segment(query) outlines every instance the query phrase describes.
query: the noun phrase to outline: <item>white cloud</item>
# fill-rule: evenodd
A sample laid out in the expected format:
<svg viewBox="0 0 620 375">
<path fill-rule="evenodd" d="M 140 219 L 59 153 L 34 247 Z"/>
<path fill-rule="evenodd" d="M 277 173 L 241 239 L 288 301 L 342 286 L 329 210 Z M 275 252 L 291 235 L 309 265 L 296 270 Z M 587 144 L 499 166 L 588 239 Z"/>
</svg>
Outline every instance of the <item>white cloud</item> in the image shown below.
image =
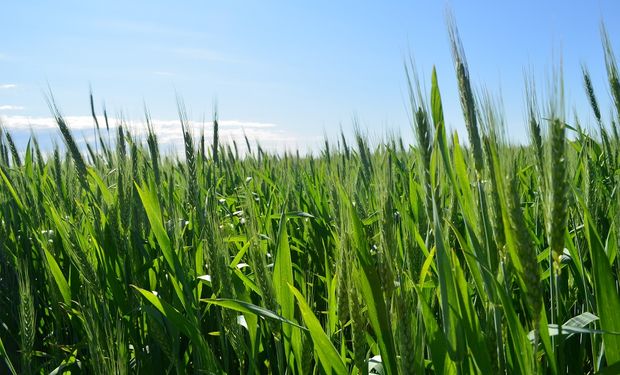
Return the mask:
<svg viewBox="0 0 620 375">
<path fill-rule="evenodd" d="M 222 143 L 236 141 L 240 149 L 245 149 L 245 135 L 252 143 L 259 142 L 264 149 L 273 150 L 295 149 L 309 146 L 317 140 L 305 137 L 301 138 L 292 133 L 280 128 L 277 124 L 252 121 L 234 120 L 220 120 L 218 134 Z M 36 136 L 37 131 L 55 131 L 59 128 L 53 117 L 37 117 L 13 115 L 11 116 L 1 116 L 0 121 L 5 129 L 14 132 L 28 132 L 33 131 Z M 161 146 L 183 149 L 183 137 L 181 125 L 179 120 L 152 119 L 151 123 Z M 90 137 L 95 126 L 92 116 L 65 116 L 64 119 L 70 129 L 74 131 L 76 138 L 80 139 L 85 136 Z M 206 141 L 211 143 L 214 123 L 208 122 L 189 121 L 187 126 L 197 141 L 204 130 Z M 142 138 L 146 136 L 148 129 L 145 122 L 124 122 L 124 127 L 130 131 L 133 135 Z M 116 129 L 120 119 L 109 118 L 110 127 Z M 98 120 L 101 130 L 105 133 L 105 119 L 99 115 Z M 111 136 L 115 137 L 116 133 L 111 129 Z"/>
<path fill-rule="evenodd" d="M 253 128 L 273 128 L 278 126 L 272 123 L 266 123 L 254 122 L 234 120 L 224 120 L 218 121 L 219 127 L 230 127 Z"/>
<path fill-rule="evenodd" d="M 0 111 L 4 111 L 19 110 L 23 110 L 24 108 L 23 106 L 7 105 L 0 105 Z"/>
<path fill-rule="evenodd" d="M 0 89 L 12 89 L 17 87 L 17 85 L 15 84 L 0 84 Z"/>
</svg>

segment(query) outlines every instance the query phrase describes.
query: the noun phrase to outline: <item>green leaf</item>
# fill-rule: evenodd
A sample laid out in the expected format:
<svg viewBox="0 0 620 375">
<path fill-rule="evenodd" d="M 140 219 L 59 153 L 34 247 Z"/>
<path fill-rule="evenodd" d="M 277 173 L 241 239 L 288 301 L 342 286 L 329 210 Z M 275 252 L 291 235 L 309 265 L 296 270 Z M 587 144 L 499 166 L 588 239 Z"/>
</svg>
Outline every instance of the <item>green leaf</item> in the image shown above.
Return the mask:
<svg viewBox="0 0 620 375">
<path fill-rule="evenodd" d="M 444 122 L 443 114 L 442 103 L 438 82 L 436 70 L 435 66 L 433 66 L 431 86 L 431 99 L 432 117 L 436 128 L 438 124 L 443 124 Z"/>
<path fill-rule="evenodd" d="M 184 307 L 188 307 L 185 296 L 179 285 L 173 279 L 179 279 L 185 288 L 189 289 L 185 280 L 185 272 L 182 268 L 176 253 L 173 251 L 170 239 L 164 227 L 156 191 L 154 186 L 146 186 L 142 188 L 136 183 L 134 184 L 143 204 L 145 210 L 153 233 L 161 249 L 165 259 L 170 268 L 174 273 L 174 278 L 170 278 L 178 298 L 182 303 Z"/>
<path fill-rule="evenodd" d="M 492 373 L 491 361 L 486 344 L 486 338 L 483 333 L 476 310 L 471 301 L 469 286 L 462 268 L 457 257 L 453 253 L 452 265 L 453 263 L 453 272 L 456 284 L 457 292 L 461 306 L 462 322 L 461 322 L 472 356 L 476 363 L 478 368 L 481 373 Z"/>
<path fill-rule="evenodd" d="M 42 246 L 44 251 L 45 257 L 49 266 L 49 269 L 58 288 L 63 298 L 65 304 L 70 305 L 71 303 L 71 293 L 69 285 L 53 255 L 49 251 L 46 246 Z"/>
<path fill-rule="evenodd" d="M 29 139 L 27 144 L 24 162 L 25 175 L 30 179 L 32 179 L 34 175 L 33 167 L 32 152 L 32 148 L 31 141 L 32 143 L 32 139 L 33 138 Z"/>
<path fill-rule="evenodd" d="M 163 315 L 178 331 L 189 337 L 195 346 L 196 354 L 204 361 L 208 361 L 202 365 L 205 365 L 214 371 L 218 369 L 217 368 L 215 357 L 200 332 L 200 326 L 199 322 L 190 319 L 182 314 L 170 304 L 160 299 L 153 293 L 133 285 L 130 285 L 135 289 Z"/>
<path fill-rule="evenodd" d="M 458 183 L 455 187 L 455 193 L 461 202 L 460 206 L 470 225 L 476 228 L 478 227 L 478 221 L 476 213 L 475 206 L 471 203 L 475 202 L 471 188 L 471 184 L 466 163 L 459 142 L 458 135 L 455 133 L 453 148 L 453 154 L 454 166 Z M 461 190 L 456 189 L 457 185 Z"/>
<path fill-rule="evenodd" d="M 17 375 L 17 373 L 14 367 L 13 366 L 4 346 L 2 339 L 0 337 L 0 357 L 3 358 L 7 366 L 13 375 Z"/>
<path fill-rule="evenodd" d="M 12 197 L 20 210 L 23 210 L 24 208 L 23 204 L 17 193 L 8 178 L 3 171 L 1 167 L 0 169 L 0 176 L 4 182 Z"/>
<path fill-rule="evenodd" d="M 76 358 L 77 353 L 77 349 L 71 353 L 71 354 L 69 358 L 63 360 L 60 365 L 50 372 L 49 375 L 56 375 L 70 373 L 72 373 L 66 369 L 74 366 L 75 365 L 79 366 L 80 364 L 80 360 Z"/>
<path fill-rule="evenodd" d="M 321 324 L 308 305 L 303 295 L 293 286 L 289 285 L 291 291 L 297 300 L 302 316 L 313 342 L 315 351 L 318 355 L 321 363 L 326 373 L 331 374 L 333 372 L 344 375 L 348 373 L 347 369 L 335 348 L 328 337 L 323 330 Z"/>
<path fill-rule="evenodd" d="M 173 326 L 185 335 L 200 342 L 199 329 L 187 318 L 181 314 L 178 310 L 166 302 L 162 300 L 152 292 L 145 290 L 134 285 L 130 285 L 135 289 L 170 321 Z"/>
<path fill-rule="evenodd" d="M 425 283 L 427 273 L 428 273 L 429 269 L 434 263 L 434 259 L 436 247 L 433 247 L 428 255 L 425 260 L 421 269 L 419 276 L 419 284 L 422 285 Z"/>
<path fill-rule="evenodd" d="M 277 246 L 274 265 L 273 276 L 273 283 L 277 302 L 280 307 L 282 316 L 286 319 L 293 321 L 295 312 L 294 303 L 294 297 L 287 285 L 294 285 L 293 274 L 293 266 L 291 258 L 291 252 L 288 239 L 288 234 L 286 226 L 287 222 L 287 215 L 283 211 L 280 218 L 276 244 Z M 286 341 L 284 342 L 287 353 L 292 350 L 298 363 L 298 369 L 301 370 L 302 347 L 301 336 L 295 333 L 290 325 L 286 325 L 281 328 Z"/>
<path fill-rule="evenodd" d="M 254 282 L 254 281 L 247 277 L 242 271 L 237 268 L 233 269 L 233 273 L 238 279 L 242 281 L 244 285 L 252 291 L 256 293 L 260 296 L 262 296 L 262 293 L 260 289 Z"/>
<path fill-rule="evenodd" d="M 201 299 L 202 302 L 205 302 L 210 304 L 219 306 L 239 312 L 253 314 L 265 318 L 277 321 L 305 330 L 307 329 L 291 320 L 285 318 L 272 311 L 256 305 L 240 300 L 220 298 L 218 299 Z"/>
<path fill-rule="evenodd" d="M 441 156 L 446 173 L 452 185 L 456 185 L 456 183 L 449 150 L 445 127 L 443 122 L 434 123 L 435 127 L 435 131 L 433 143 L 433 147 L 431 157 L 431 184 L 434 189 L 438 188 L 438 181 L 437 183 L 439 157 Z"/>
<path fill-rule="evenodd" d="M 540 334 L 540 338 L 544 351 L 547 355 L 551 369 L 551 374 L 555 375 L 558 373 L 557 368 L 557 360 L 553 348 L 549 334 L 547 317 L 546 312 L 544 306 L 541 306 L 540 320 L 539 323 Z"/>
<path fill-rule="evenodd" d="M 426 301 L 427 298 L 418 285 L 414 284 L 413 286 L 418 296 L 418 307 L 423 319 L 426 332 L 427 340 L 433 364 L 434 372 L 438 374 L 448 373 L 453 364 L 447 352 L 448 344 L 445 336 L 442 332 L 436 319 L 434 311 Z"/>
<path fill-rule="evenodd" d="M 291 255 L 288 239 L 288 235 L 286 227 L 286 218 L 284 213 L 281 214 L 277 240 L 277 250 L 275 255 L 275 259 L 273 273 L 273 282 L 277 301 L 281 309 L 281 315 L 288 319 L 292 319 L 294 315 L 294 298 L 287 286 L 290 284 L 293 285 L 293 277 Z"/>
<path fill-rule="evenodd" d="M 611 334 L 611 332 L 620 332 L 620 319 L 618 319 L 618 313 L 620 310 L 620 297 L 614 286 L 616 281 L 607 256 L 604 251 L 600 237 L 588 212 L 584 210 L 585 223 L 586 227 L 586 237 L 589 244 L 590 255 L 592 260 L 594 287 L 598 315 L 600 318 L 601 328 L 607 332 L 603 334 L 603 340 L 605 347 L 605 356 L 608 363 L 615 363 L 620 361 L 620 336 Z"/>
<path fill-rule="evenodd" d="M 603 334 L 620 335 L 620 332 L 611 332 L 602 330 L 583 328 L 600 319 L 595 315 L 589 312 L 586 312 L 569 319 L 561 326 L 561 333 L 569 337 L 575 334 Z M 548 328 L 549 336 L 556 336 L 560 334 L 560 330 L 558 324 L 547 324 Z M 531 342 L 534 342 L 535 335 L 535 331 L 529 331 L 528 336 Z"/>
<path fill-rule="evenodd" d="M 456 283 L 453 272 L 453 266 L 450 255 L 444 241 L 442 228 L 435 199 L 433 199 L 433 217 L 435 237 L 435 242 L 437 249 L 436 264 L 437 262 L 437 273 L 439 282 L 440 302 L 444 335 L 449 345 L 449 353 L 451 358 L 455 361 L 461 360 L 465 353 L 463 345 L 464 339 L 464 334 L 461 319 L 460 306 L 457 297 Z"/>
<path fill-rule="evenodd" d="M 370 252 L 370 247 L 367 242 L 364 230 L 363 225 L 355 208 L 344 191 L 341 188 L 341 195 L 349 212 L 349 220 L 351 221 L 353 229 L 353 237 L 355 241 L 356 252 L 361 268 L 361 272 L 356 272 L 359 277 L 353 277 L 359 284 L 359 288 L 367 307 L 368 315 L 373 330 L 376 334 L 380 353 L 387 373 L 396 373 L 397 369 L 396 358 L 396 353 L 391 326 L 384 295 L 381 286 L 381 282 L 377 268 Z"/>
<path fill-rule="evenodd" d="M 172 250 L 170 240 L 164 227 L 160 209 L 155 190 L 150 187 L 146 186 L 142 188 L 135 182 L 135 186 L 139 194 L 151 226 L 151 228 L 163 253 L 164 257 L 172 269 L 175 270 L 178 260 Z"/>
<path fill-rule="evenodd" d="M 494 289 L 501 301 L 508 328 L 511 333 L 509 337 L 514 347 L 515 352 L 520 354 L 515 355 L 515 365 L 519 365 L 519 373 L 531 373 L 534 371 L 535 367 L 532 361 L 533 357 L 533 349 L 531 344 L 516 312 L 511 299 L 507 294 L 504 288 L 497 284 Z"/>
<path fill-rule="evenodd" d="M 284 215 L 287 219 L 292 218 L 314 218 L 316 217 L 307 212 L 301 211 L 291 211 L 289 212 L 285 212 Z M 282 215 L 274 214 L 269 216 L 272 219 L 280 219 Z"/>
<path fill-rule="evenodd" d="M 110 191 L 101 178 L 95 169 L 91 168 L 87 169 L 89 177 L 95 182 L 98 187 L 106 204 L 111 205 L 114 203 L 114 198 Z"/>
</svg>

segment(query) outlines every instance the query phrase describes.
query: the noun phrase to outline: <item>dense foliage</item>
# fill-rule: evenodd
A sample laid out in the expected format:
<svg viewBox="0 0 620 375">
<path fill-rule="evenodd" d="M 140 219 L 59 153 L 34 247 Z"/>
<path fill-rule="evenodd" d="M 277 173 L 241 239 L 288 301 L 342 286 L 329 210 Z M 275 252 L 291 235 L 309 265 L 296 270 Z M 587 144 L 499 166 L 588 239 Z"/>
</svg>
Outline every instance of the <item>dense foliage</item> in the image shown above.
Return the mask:
<svg viewBox="0 0 620 375">
<path fill-rule="evenodd" d="M 453 54 L 469 139 L 465 149 L 456 134 L 446 134 L 437 75 L 433 72 L 430 96 L 422 92 L 414 70 L 408 65 L 413 126 L 418 142 L 413 148 L 394 138 L 374 147 L 359 133 L 351 145 L 346 139 L 326 142 L 319 157 L 268 153 L 247 143 L 243 158 L 237 144 L 220 145 L 216 120 L 212 136 L 193 137 L 182 109 L 180 119 L 185 141 L 185 155 L 161 154 L 154 128 L 144 140 L 131 135 L 122 124 L 101 124 L 92 109 L 97 141 L 82 154 L 56 105 L 50 103 L 66 145 L 45 157 L 33 137 L 24 154 L 17 151 L 9 132 L 0 132 L 0 372 L 16 374 L 60 373 L 280 373 L 368 373 L 368 359 L 378 354 L 387 374 L 456 373 L 615 373 L 620 367 L 620 308 L 618 251 L 620 208 L 618 196 L 620 81 L 607 36 L 603 36 L 606 65 L 614 106 L 610 120 L 602 116 L 587 70 L 583 70 L 584 84 L 598 127 L 586 132 L 577 121 L 565 119 L 560 76 L 549 98 L 539 98 L 532 83 L 527 88 L 530 145 L 515 146 L 506 142 L 501 109 L 490 95 L 474 95 L 456 30 L 451 28 Z"/>
</svg>

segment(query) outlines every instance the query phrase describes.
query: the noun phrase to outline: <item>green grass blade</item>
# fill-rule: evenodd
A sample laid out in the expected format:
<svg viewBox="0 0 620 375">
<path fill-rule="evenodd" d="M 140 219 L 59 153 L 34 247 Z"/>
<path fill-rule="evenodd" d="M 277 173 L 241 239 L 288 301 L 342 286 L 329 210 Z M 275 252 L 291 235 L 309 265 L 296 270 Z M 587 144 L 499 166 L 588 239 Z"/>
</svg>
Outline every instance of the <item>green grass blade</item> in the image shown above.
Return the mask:
<svg viewBox="0 0 620 375">
<path fill-rule="evenodd" d="M 92 168 L 88 168 L 87 170 L 90 178 L 93 180 L 98 187 L 106 204 L 112 205 L 114 201 L 114 197 L 112 195 L 110 191 L 101 178 L 97 172 Z"/>
<path fill-rule="evenodd" d="M 435 239 L 437 250 L 436 260 L 437 264 L 437 274 L 439 281 L 439 285 L 443 330 L 449 345 L 449 352 L 452 359 L 456 361 L 462 359 L 465 353 L 464 346 L 464 334 L 461 322 L 460 306 L 457 298 L 456 283 L 453 272 L 453 267 L 448 250 L 444 243 L 442 226 L 440 221 L 436 202 L 433 199 L 433 216 Z"/>
<path fill-rule="evenodd" d="M 273 275 L 273 282 L 277 301 L 280 307 L 282 316 L 288 319 L 292 319 L 294 314 L 294 298 L 287 285 L 293 285 L 293 267 L 291 259 L 291 254 L 288 239 L 288 235 L 286 227 L 286 218 L 283 212 L 280 221 L 277 240 L 277 250 L 275 256 Z"/>
<path fill-rule="evenodd" d="M 600 238 L 588 213 L 584 211 L 586 230 L 586 236 L 588 241 L 593 270 L 594 292 L 597 305 L 597 310 L 601 325 L 602 330 L 610 332 L 620 332 L 620 319 L 618 319 L 618 312 L 620 312 L 620 297 L 615 287 L 615 278 L 607 256 L 604 251 L 603 245 Z M 608 363 L 612 364 L 620 361 L 620 336 L 609 334 L 603 334 L 603 339 L 605 346 L 605 356 Z"/>
<path fill-rule="evenodd" d="M 161 213 L 155 189 L 150 186 L 145 186 L 142 188 L 135 182 L 135 186 L 139 194 L 151 226 L 151 228 L 163 253 L 165 259 L 168 263 L 172 270 L 176 270 L 177 266 L 178 260 L 173 252 L 170 239 L 164 227 Z"/>
<path fill-rule="evenodd" d="M 445 336 L 441 330 L 441 328 L 436 319 L 436 315 L 433 310 L 427 302 L 426 297 L 418 285 L 414 285 L 414 287 L 418 296 L 418 308 L 420 311 L 422 316 L 427 337 L 427 341 L 431 356 L 434 372 L 440 374 L 453 372 L 454 362 L 451 361 L 447 351 L 448 347 Z"/>
<path fill-rule="evenodd" d="M 340 356 L 328 337 L 323 330 L 321 324 L 306 301 L 304 296 L 293 286 L 289 285 L 291 291 L 297 300 L 302 316 L 314 344 L 314 348 L 325 371 L 328 374 L 334 373 L 344 375 L 348 373 L 347 369 Z"/>
<path fill-rule="evenodd" d="M 276 299 L 283 317 L 289 320 L 293 320 L 295 312 L 294 301 L 294 297 L 287 285 L 294 285 L 293 274 L 293 266 L 291 258 L 291 252 L 288 239 L 288 234 L 286 226 L 287 222 L 287 216 L 283 210 L 279 222 L 279 227 L 276 242 L 277 248 L 275 258 L 273 276 L 273 282 Z M 285 339 L 284 345 L 287 353 L 292 350 L 298 363 L 298 369 L 301 369 L 302 346 L 301 337 L 295 334 L 291 326 L 285 325 L 282 328 Z"/>
<path fill-rule="evenodd" d="M 436 128 L 438 124 L 443 124 L 444 122 L 442 103 L 438 82 L 436 70 L 435 66 L 433 66 L 432 74 L 431 87 L 431 108 L 433 120 Z"/>
<path fill-rule="evenodd" d="M 166 317 L 175 328 L 189 338 L 195 346 L 195 352 L 205 363 L 201 364 L 214 371 L 218 368 L 215 361 L 215 357 L 200 332 L 200 325 L 195 321 L 190 319 L 182 314 L 171 305 L 161 299 L 153 293 L 144 289 L 131 285 L 136 290 L 165 317 Z"/>
<path fill-rule="evenodd" d="M 520 373 L 531 373 L 534 371 L 535 367 L 533 363 L 533 349 L 516 311 L 512 301 L 505 291 L 501 286 L 497 285 L 494 289 L 498 295 L 503 307 L 507 326 L 510 333 L 510 339 L 514 348 L 515 355 L 513 360 L 515 365 L 517 365 Z"/>
<path fill-rule="evenodd" d="M 361 272 L 358 272 L 359 277 L 355 278 L 359 285 L 359 289 L 367 306 L 368 316 L 372 327 L 376 335 L 383 363 L 388 374 L 397 372 L 396 353 L 390 321 L 381 285 L 381 282 L 375 262 L 370 252 L 370 247 L 367 242 L 362 223 L 356 210 L 344 192 L 340 192 L 348 208 L 349 216 L 352 225 L 356 248 L 356 252 L 361 268 Z"/>
<path fill-rule="evenodd" d="M 230 299 L 219 298 L 217 299 L 201 299 L 201 301 L 214 305 L 219 306 L 236 311 L 246 314 L 252 314 L 283 323 L 305 330 L 306 328 L 272 311 L 245 301 Z"/>
<path fill-rule="evenodd" d="M 17 375 L 17 373 L 12 363 L 4 346 L 2 339 L 0 337 L 0 355 L 4 360 L 9 370 L 12 375 Z"/>
<path fill-rule="evenodd" d="M 69 285 L 53 255 L 49 251 L 44 245 L 43 250 L 51 273 L 56 284 L 63 298 L 65 304 L 70 305 L 71 303 L 71 291 Z"/>
<path fill-rule="evenodd" d="M 19 196 L 8 178 L 5 174 L 1 167 L 0 169 L 0 176 L 4 182 L 10 194 L 19 208 L 20 210 L 24 210 L 24 206 Z"/>
<path fill-rule="evenodd" d="M 187 284 L 185 281 L 185 273 L 175 252 L 173 251 L 170 239 L 164 227 L 160 208 L 156 192 L 155 187 L 151 184 L 142 188 L 135 182 L 135 187 L 138 192 L 153 232 L 166 261 L 173 273 L 174 278 L 171 278 L 176 293 L 183 306 L 187 308 L 187 302 L 184 293 L 174 279 L 179 279 L 182 285 L 187 288 Z"/>
<path fill-rule="evenodd" d="M 192 322 L 181 314 L 178 310 L 166 302 L 162 300 L 156 295 L 154 293 L 138 287 L 134 285 L 131 286 L 135 289 L 150 303 L 166 317 L 170 320 L 174 327 L 187 336 L 191 338 L 195 338 L 199 337 L 199 334 Z"/>
</svg>

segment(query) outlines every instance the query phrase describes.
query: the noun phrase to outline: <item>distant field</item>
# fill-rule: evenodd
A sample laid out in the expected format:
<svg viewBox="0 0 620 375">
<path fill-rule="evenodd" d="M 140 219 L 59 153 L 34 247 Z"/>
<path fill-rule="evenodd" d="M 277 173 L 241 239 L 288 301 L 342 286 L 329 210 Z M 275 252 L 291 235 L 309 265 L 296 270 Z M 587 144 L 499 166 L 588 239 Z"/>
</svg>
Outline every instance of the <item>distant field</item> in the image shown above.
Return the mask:
<svg viewBox="0 0 620 375">
<path fill-rule="evenodd" d="M 256 374 L 338 374 L 378 372 L 387 374 L 620 373 L 620 327 L 619 258 L 620 77 L 607 35 L 602 34 L 609 85 L 615 108 L 599 108 L 597 96 L 609 93 L 593 89 L 587 68 L 583 68 L 584 87 L 598 125 L 587 131 L 564 107 L 561 71 L 548 97 L 539 96 L 533 83 L 526 85 L 530 143 L 524 146 L 510 145 L 500 106 L 492 96 L 474 96 L 465 58 L 455 29 L 450 30 L 461 103 L 442 103 L 438 78 L 433 71 L 430 92 L 423 92 L 413 65 L 407 68 L 416 147 L 394 138 L 372 149 L 363 134 L 326 141 L 319 156 L 277 155 L 248 144 L 221 144 L 216 123 L 208 136 L 191 134 L 181 107 L 185 155 L 159 153 L 157 136 L 152 126 L 144 139 L 135 137 L 121 124 L 99 123 L 93 108 L 93 125 L 98 141 L 80 150 L 58 108 L 51 104 L 65 145 L 44 158 L 34 137 L 23 154 L 17 150 L 9 132 L 0 131 L 0 373 L 19 374 L 231 373 Z M 442 107 L 462 106 L 468 132 L 466 146 L 456 133 L 446 134 Z"/>
</svg>

